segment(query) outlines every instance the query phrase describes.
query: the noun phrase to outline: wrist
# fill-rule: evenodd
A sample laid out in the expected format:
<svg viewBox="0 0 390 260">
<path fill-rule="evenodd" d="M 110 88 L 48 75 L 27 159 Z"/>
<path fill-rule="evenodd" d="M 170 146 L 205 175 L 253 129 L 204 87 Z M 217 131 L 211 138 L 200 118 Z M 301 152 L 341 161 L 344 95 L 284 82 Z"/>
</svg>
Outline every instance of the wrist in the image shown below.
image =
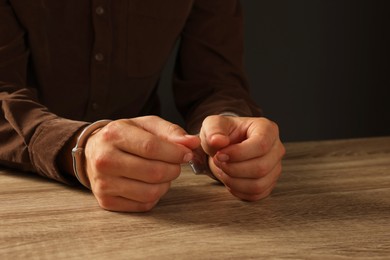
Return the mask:
<svg viewBox="0 0 390 260">
<path fill-rule="evenodd" d="M 95 122 L 84 128 L 78 136 L 75 144 L 71 151 L 72 163 L 73 173 L 80 183 L 87 188 L 90 189 L 90 183 L 87 174 L 85 170 L 85 155 L 84 151 L 87 141 L 91 134 L 107 125 L 112 120 L 100 120 Z"/>
</svg>

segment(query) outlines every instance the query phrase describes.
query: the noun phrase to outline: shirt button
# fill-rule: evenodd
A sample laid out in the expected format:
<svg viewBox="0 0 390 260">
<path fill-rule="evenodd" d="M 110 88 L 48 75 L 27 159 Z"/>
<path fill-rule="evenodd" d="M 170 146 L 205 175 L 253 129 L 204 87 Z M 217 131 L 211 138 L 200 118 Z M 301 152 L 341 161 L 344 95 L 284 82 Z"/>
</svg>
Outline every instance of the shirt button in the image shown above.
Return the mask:
<svg viewBox="0 0 390 260">
<path fill-rule="evenodd" d="M 92 104 L 92 109 L 95 111 L 99 109 L 99 107 L 98 103 L 94 102 Z"/>
<path fill-rule="evenodd" d="M 95 10 L 96 14 L 99 15 L 103 15 L 105 11 L 105 10 L 102 6 L 98 6 Z"/>
<path fill-rule="evenodd" d="M 104 55 L 102 53 L 98 53 L 96 54 L 95 55 L 95 60 L 101 62 L 104 60 Z"/>
</svg>

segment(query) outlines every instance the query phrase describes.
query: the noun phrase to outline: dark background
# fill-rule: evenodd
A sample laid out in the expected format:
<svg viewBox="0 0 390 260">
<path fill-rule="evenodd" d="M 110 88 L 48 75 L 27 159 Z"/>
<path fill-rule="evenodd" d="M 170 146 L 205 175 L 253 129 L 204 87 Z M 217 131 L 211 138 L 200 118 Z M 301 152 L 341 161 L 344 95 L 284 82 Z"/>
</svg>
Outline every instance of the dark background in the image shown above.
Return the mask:
<svg viewBox="0 0 390 260">
<path fill-rule="evenodd" d="M 245 12 L 246 48 L 245 60 L 253 97 L 262 108 L 266 116 L 279 124 L 283 141 L 317 140 L 390 135 L 390 81 L 389 77 L 390 15 L 390 1 L 382 0 L 242 0 Z M 173 56 L 167 66 L 163 75 L 160 93 L 162 97 L 163 115 L 171 121 L 181 124 L 183 123 L 174 107 L 170 91 L 170 84 L 173 60 Z"/>
</svg>

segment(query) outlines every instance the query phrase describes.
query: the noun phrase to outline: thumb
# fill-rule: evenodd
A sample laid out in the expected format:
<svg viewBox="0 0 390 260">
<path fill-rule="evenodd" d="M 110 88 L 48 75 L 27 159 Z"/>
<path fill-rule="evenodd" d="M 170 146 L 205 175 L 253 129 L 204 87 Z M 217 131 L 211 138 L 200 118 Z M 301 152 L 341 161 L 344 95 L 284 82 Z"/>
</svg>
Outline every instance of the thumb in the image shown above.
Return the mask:
<svg viewBox="0 0 390 260">
<path fill-rule="evenodd" d="M 229 145 L 230 143 L 230 138 L 231 130 L 233 126 L 233 122 L 230 117 L 220 116 L 209 116 L 203 122 L 200 135 L 201 139 L 201 144 L 204 151 L 211 156 L 214 156 L 217 151 Z"/>
</svg>

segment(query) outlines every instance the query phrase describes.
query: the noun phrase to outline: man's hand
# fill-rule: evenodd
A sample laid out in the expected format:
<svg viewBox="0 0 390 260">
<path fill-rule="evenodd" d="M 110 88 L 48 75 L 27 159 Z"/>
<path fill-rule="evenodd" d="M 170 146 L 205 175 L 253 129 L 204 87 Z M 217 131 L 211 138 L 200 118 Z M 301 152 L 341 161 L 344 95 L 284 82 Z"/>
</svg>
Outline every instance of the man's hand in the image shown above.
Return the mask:
<svg viewBox="0 0 390 260">
<path fill-rule="evenodd" d="M 228 116 L 209 116 L 203 122 L 200 134 L 202 148 L 209 156 L 209 165 L 213 174 L 222 182 L 233 195 L 244 200 L 255 201 L 267 197 L 273 189 L 281 173 L 282 166 L 281 161 L 285 153 L 285 149 L 279 138 L 279 133 L 277 125 L 273 122 L 265 118 L 234 117 Z"/>
<path fill-rule="evenodd" d="M 92 190 L 101 207 L 108 210 L 134 212 L 147 211 L 153 208 L 168 190 L 172 181 L 178 177 L 181 171 L 180 164 L 185 163 L 192 159 L 192 150 L 201 145 L 198 137 L 189 135 L 180 127 L 155 116 L 147 116 L 138 118 L 113 121 L 90 136 L 85 147 L 86 171 L 90 181 Z"/>
</svg>

